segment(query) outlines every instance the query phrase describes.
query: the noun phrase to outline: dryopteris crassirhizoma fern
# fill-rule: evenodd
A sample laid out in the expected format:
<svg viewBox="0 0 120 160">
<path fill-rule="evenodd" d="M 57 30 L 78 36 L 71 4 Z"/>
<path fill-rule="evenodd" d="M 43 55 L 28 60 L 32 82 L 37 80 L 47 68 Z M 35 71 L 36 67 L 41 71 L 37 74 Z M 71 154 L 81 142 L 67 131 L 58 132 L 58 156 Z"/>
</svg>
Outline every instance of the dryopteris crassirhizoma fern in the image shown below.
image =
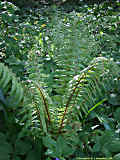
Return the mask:
<svg viewBox="0 0 120 160">
<path fill-rule="evenodd" d="M 119 76 L 118 72 L 119 72 L 118 66 L 111 60 L 101 57 L 99 57 L 92 61 L 88 67 L 83 70 L 70 81 L 68 91 L 65 95 L 66 98 L 62 100 L 61 104 L 63 104 L 62 106 L 58 107 L 59 108 L 54 107 L 54 101 L 52 102 L 48 94 L 45 92 L 44 87 L 39 85 L 39 81 L 35 80 L 34 81 L 30 81 L 27 85 L 27 92 L 22 113 L 24 116 L 21 122 L 25 124 L 25 128 L 29 129 L 34 136 L 39 136 L 41 132 L 42 133 L 52 132 L 56 133 L 61 133 L 63 128 L 69 123 L 71 124 L 73 122 L 81 119 L 81 121 L 85 120 L 91 111 L 93 110 L 102 103 L 106 101 L 113 86 L 113 85 L 117 85 L 119 80 Z"/>
</svg>

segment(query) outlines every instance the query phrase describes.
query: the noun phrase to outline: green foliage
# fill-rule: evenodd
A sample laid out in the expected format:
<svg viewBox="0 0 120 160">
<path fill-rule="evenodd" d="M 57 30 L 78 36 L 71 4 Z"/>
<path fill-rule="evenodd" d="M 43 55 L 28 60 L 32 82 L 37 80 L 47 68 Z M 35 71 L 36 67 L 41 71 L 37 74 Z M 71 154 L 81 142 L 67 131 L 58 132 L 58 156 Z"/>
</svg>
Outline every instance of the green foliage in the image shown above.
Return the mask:
<svg viewBox="0 0 120 160">
<path fill-rule="evenodd" d="M 97 49 L 93 54 L 97 55 L 95 56 L 101 55 L 109 58 L 110 57 L 114 58 L 117 61 L 119 61 L 119 43 L 120 39 L 119 38 L 120 30 L 119 19 L 120 5 L 119 1 L 113 2 L 108 4 L 107 0 L 106 2 L 100 4 L 99 6 L 95 4 L 94 6 L 89 6 L 88 10 L 84 17 L 89 30 L 94 37 L 99 47 Z"/>
<path fill-rule="evenodd" d="M 33 48 L 36 43 L 36 37 L 43 28 L 42 29 L 41 25 L 46 22 L 47 18 L 45 19 L 43 19 L 43 17 L 40 12 L 39 14 L 34 17 L 34 12 L 32 13 L 33 19 L 31 20 L 32 19 L 28 16 L 31 11 L 26 9 L 27 10 L 22 11 L 17 7 L 11 3 L 6 1 L 4 2 L 0 2 L 0 11 L 1 9 L 0 16 L 0 41 L 0 59 L 10 67 L 21 79 L 24 79 L 25 67 L 28 54 L 29 51 Z M 37 47 L 37 52 L 40 48 L 41 47 Z M 38 20 L 39 18 L 39 22 L 37 25 Z"/>
<path fill-rule="evenodd" d="M 21 86 L 17 81 L 12 73 L 10 73 L 7 67 L 5 67 L 1 62 L 0 65 L 0 76 L 1 80 L 0 81 L 1 97 L 1 103 L 3 103 L 3 105 L 7 106 L 5 107 L 15 108 L 22 102 L 23 98 L 23 90 Z"/>
<path fill-rule="evenodd" d="M 1 132 L 0 133 L 0 151 L 1 157 L 0 155 L 0 160 L 8 160 L 12 159 L 21 160 L 24 158 L 22 157 L 27 157 L 24 159 L 29 160 L 27 159 L 31 160 L 36 159 L 41 159 L 42 151 L 42 144 L 40 140 L 39 139 L 39 143 L 35 142 L 36 141 L 31 141 L 29 138 L 25 137 L 24 140 L 16 139 L 15 140 L 15 136 L 13 140 L 13 136 L 12 134 L 12 139 L 9 137 L 10 135 L 5 134 Z M 37 149 L 38 147 L 39 149 L 39 150 Z"/>
<path fill-rule="evenodd" d="M 101 106 L 105 101 L 109 102 L 109 98 L 113 89 L 112 85 L 113 86 L 119 86 L 119 69 L 117 65 L 112 61 L 105 58 L 100 57 L 92 61 L 90 65 L 86 68 L 80 72 L 80 75 L 75 76 L 71 82 L 70 80 L 69 92 L 65 96 L 67 97 L 60 103 L 64 106 L 58 107 L 55 113 L 55 108 L 54 104 L 56 103 L 55 99 L 51 102 L 50 98 L 44 90 L 43 87 L 39 86 L 37 80 L 39 80 L 34 73 L 34 76 L 29 75 L 33 80 L 29 81 L 30 84 L 28 85 L 26 97 L 25 104 L 21 112 L 24 116 L 20 123 L 24 123 L 25 125 L 22 132 L 21 131 L 20 137 L 27 133 L 27 134 L 32 136 L 38 138 L 45 134 L 46 135 L 51 134 L 55 136 L 52 140 L 50 137 L 43 138 L 43 142 L 46 147 L 49 148 L 46 154 L 52 157 L 65 157 L 64 151 L 59 151 L 60 149 L 58 148 L 59 138 L 56 136 L 60 134 L 66 133 L 63 141 L 67 142 L 71 141 L 69 136 L 71 135 L 73 140 L 71 146 L 73 152 L 69 151 L 67 155 L 74 153 L 79 141 L 76 139 L 75 141 L 75 133 L 73 133 L 82 129 L 83 135 L 85 137 L 80 136 L 80 140 L 83 141 L 81 145 L 81 151 L 84 150 L 84 143 L 86 143 L 86 146 L 90 147 L 88 144 L 89 133 L 86 132 L 86 137 L 85 134 L 85 129 L 87 118 L 91 120 L 95 117 L 101 118 L 103 124 L 106 130 L 113 129 L 111 125 L 107 119 L 103 116 L 99 117 L 99 111 L 94 111 L 96 107 Z M 102 155 L 111 156 L 111 154 L 106 154 L 113 151 L 109 150 L 104 153 L 103 151 Z M 94 117 L 89 117 L 87 116 L 93 112 Z M 92 152 L 98 152 L 95 147 Z M 83 126 L 83 128 L 79 122 L 80 118 Z M 29 133 L 25 131 L 29 129 Z M 30 96 L 27 98 L 28 94 Z M 29 101 L 29 106 L 27 100 Z M 75 124 L 75 120 L 77 123 Z M 99 146 L 99 144 L 96 145 Z M 61 113 L 62 110 L 62 115 Z M 100 148 L 99 149 L 100 152 Z"/>
<path fill-rule="evenodd" d="M 9 160 L 10 158 L 10 153 L 12 152 L 12 148 L 11 144 L 9 144 L 6 140 L 6 138 L 4 134 L 0 133 L 0 147 L 1 145 L 0 150 L 0 155 L 1 153 L 0 159 L 3 160 Z"/>
<path fill-rule="evenodd" d="M 120 132 L 120 119 L 119 117 L 120 111 L 119 107 L 120 103 L 120 98 L 119 55 L 119 5 L 118 1 L 112 5 L 105 2 L 98 5 L 95 4 L 87 6 L 77 7 L 77 11 L 67 13 L 69 9 L 58 8 L 54 6 L 46 8 L 36 9 L 25 8 L 21 9 L 9 2 L 0 2 L 0 58 L 3 63 L 0 63 L 0 140 L 1 146 L 0 153 L 2 160 L 10 160 L 14 159 L 23 160 L 35 160 L 42 159 L 50 160 L 53 158 L 58 158 L 61 160 L 91 157 L 113 157 L 119 160 Z M 17 81 L 14 74 L 11 73 L 14 72 L 21 81 L 22 87 Z M 5 63 L 9 69 L 4 65 Z"/>
<path fill-rule="evenodd" d="M 78 111 L 80 108 L 79 115 L 82 119 L 82 111 L 87 116 L 89 112 L 90 112 L 92 108 L 89 111 L 90 105 L 91 107 L 96 104 L 100 101 L 100 100 L 105 99 L 102 103 L 106 100 L 109 95 L 111 88 L 110 86 L 114 85 L 114 83 L 118 83 L 118 82 L 117 78 L 115 81 L 115 79 L 118 74 L 117 66 L 112 62 L 102 57 L 100 57 L 92 61 L 91 65 L 86 68 L 83 71 L 82 70 L 80 75 L 76 75 L 73 80 L 74 81 L 70 81 L 70 90 L 69 92 L 73 97 L 72 102 L 71 102 L 75 109 L 75 111 L 78 107 Z M 76 106 L 75 104 L 78 99 Z M 80 98 L 77 99 L 77 96 L 78 97 Z M 71 90 L 72 88 L 73 92 Z M 99 106 L 101 104 L 100 102 Z M 74 92 L 74 95 L 72 95 L 73 94 Z M 94 106 L 93 109 L 95 108 Z M 70 104 L 70 101 L 69 102 Z"/>
</svg>

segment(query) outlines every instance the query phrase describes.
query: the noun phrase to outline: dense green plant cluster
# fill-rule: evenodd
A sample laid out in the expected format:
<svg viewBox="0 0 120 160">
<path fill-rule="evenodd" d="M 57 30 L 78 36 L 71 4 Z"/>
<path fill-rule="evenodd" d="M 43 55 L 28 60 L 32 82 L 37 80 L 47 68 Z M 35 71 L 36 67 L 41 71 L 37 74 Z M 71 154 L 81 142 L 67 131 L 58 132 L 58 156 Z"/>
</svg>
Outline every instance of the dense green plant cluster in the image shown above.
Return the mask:
<svg viewBox="0 0 120 160">
<path fill-rule="evenodd" d="M 94 4 L 88 6 L 76 7 L 76 11 L 69 12 L 62 7 L 57 8 L 56 6 L 39 8 L 18 8 L 12 3 L 4 1 L 0 3 L 0 58 L 2 63 L 0 63 L 0 145 L 0 160 L 36 160 L 40 159 L 51 160 L 76 160 L 80 158 L 94 157 L 114 157 L 114 159 L 120 159 L 120 107 L 119 109 L 120 101 L 120 81 L 119 54 L 120 50 L 119 45 L 119 26 L 119 7 L 120 5 L 118 1 L 112 5 L 105 2 L 98 5 Z"/>
<path fill-rule="evenodd" d="M 99 44 L 99 48 L 95 55 L 101 55 L 107 57 L 111 57 L 115 59 L 117 61 L 119 61 L 119 51 L 120 53 L 119 43 L 120 39 L 119 38 L 120 31 L 119 18 L 119 13 L 120 9 L 119 8 L 120 4 L 118 0 L 116 3 L 110 3 L 109 6 L 107 4 L 109 3 L 103 3 L 98 6 L 94 5 L 94 7 L 90 7 L 88 10 L 87 19 L 85 16 L 86 20 L 86 23 L 88 26 L 90 32 L 91 32 L 98 43 Z M 107 51 L 107 55 L 106 53 Z"/>
</svg>

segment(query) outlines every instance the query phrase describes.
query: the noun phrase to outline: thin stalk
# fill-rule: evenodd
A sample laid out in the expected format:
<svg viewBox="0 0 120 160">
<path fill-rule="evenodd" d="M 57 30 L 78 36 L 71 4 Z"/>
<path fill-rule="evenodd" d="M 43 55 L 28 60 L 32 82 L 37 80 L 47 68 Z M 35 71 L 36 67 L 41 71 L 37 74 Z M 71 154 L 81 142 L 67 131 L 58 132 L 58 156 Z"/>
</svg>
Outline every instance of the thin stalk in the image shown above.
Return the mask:
<svg viewBox="0 0 120 160">
<path fill-rule="evenodd" d="M 79 84 L 81 80 L 82 78 L 83 80 L 83 75 L 79 80 L 75 87 L 74 88 L 70 96 L 69 97 L 65 107 L 65 111 L 64 111 L 63 115 L 60 126 L 59 131 L 60 134 L 62 127 L 63 129 L 63 125 L 64 119 L 66 114 L 70 103 L 75 92 L 77 88 L 77 87 Z M 85 76 L 85 75 L 84 74 L 84 76 Z"/>
<path fill-rule="evenodd" d="M 39 84 L 36 84 L 42 98 L 44 106 L 45 106 L 45 109 L 47 114 L 49 125 L 51 121 L 48 108 L 48 102 L 47 104 L 46 99 L 41 89 L 38 85 Z"/>
<path fill-rule="evenodd" d="M 89 66 L 80 72 L 83 73 L 83 77 L 82 75 L 81 77 L 77 82 L 77 83 L 74 88 L 70 96 L 69 97 L 67 102 L 65 106 L 65 110 L 63 114 L 63 115 L 59 129 L 59 133 L 61 133 L 61 129 L 63 128 L 64 120 L 66 114 L 70 103 L 75 92 L 77 88 L 81 81 L 81 78 L 82 80 L 85 76 L 85 72 L 89 70 L 95 66 L 95 64 L 90 66 Z"/>
<path fill-rule="evenodd" d="M 107 101 L 107 98 L 105 98 L 103 99 L 96 104 L 90 109 L 89 108 L 87 115 L 86 113 L 85 120 L 91 111 L 92 111 L 97 107 L 106 101 Z"/>
</svg>

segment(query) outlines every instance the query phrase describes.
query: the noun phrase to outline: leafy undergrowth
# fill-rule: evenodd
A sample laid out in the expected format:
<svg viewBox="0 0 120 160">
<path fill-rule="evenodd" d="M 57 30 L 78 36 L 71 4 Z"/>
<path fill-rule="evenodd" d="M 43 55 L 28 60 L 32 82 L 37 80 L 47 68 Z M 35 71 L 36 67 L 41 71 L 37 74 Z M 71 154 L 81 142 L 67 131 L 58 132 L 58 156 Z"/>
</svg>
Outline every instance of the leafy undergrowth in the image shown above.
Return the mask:
<svg viewBox="0 0 120 160">
<path fill-rule="evenodd" d="M 51 6 L 45 5 L 40 8 L 28 7 L 24 8 L 20 8 L 9 2 L 0 2 L 0 58 L 2 63 L 0 69 L 0 156 L 0 160 L 73 160 L 79 160 L 79 158 L 96 157 L 101 158 L 105 157 L 107 158 L 114 157 L 115 160 L 120 159 L 120 107 L 120 79 L 119 74 L 120 56 L 120 4 L 118 0 L 112 3 L 106 1 L 100 4 L 85 5 L 81 2 L 82 6 L 74 6 L 74 10 L 69 6 L 61 6 L 55 5 Z M 21 85 L 17 84 L 16 77 Z M 8 70 L 4 65 L 8 66 Z"/>
</svg>

